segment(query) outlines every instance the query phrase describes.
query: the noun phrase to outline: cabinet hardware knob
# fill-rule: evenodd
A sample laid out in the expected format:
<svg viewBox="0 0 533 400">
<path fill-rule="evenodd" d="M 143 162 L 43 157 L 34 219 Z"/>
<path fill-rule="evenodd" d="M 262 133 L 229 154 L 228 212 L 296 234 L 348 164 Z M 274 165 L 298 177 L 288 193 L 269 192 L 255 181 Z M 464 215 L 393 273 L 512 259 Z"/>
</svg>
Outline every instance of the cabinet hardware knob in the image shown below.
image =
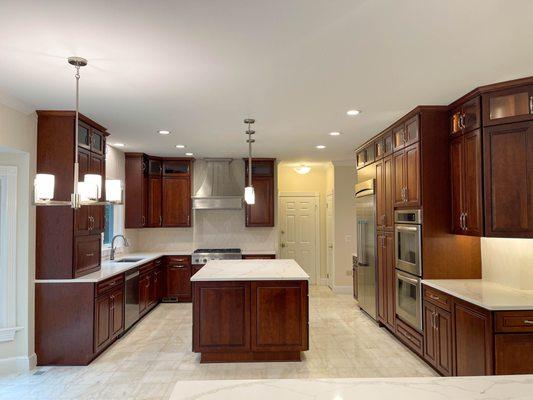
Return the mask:
<svg viewBox="0 0 533 400">
<path fill-rule="evenodd" d="M 533 320 L 524 320 L 524 324 L 529 325 L 533 325 Z"/>
<path fill-rule="evenodd" d="M 429 294 L 429 297 L 434 300 L 440 300 L 440 297 L 432 295 L 433 294 Z"/>
<path fill-rule="evenodd" d="M 86 257 L 90 257 L 94 256 L 94 253 L 88 253 L 87 252 Z"/>
<path fill-rule="evenodd" d="M 530 114 L 533 114 L 533 95 L 529 97 L 529 102 Z"/>
</svg>

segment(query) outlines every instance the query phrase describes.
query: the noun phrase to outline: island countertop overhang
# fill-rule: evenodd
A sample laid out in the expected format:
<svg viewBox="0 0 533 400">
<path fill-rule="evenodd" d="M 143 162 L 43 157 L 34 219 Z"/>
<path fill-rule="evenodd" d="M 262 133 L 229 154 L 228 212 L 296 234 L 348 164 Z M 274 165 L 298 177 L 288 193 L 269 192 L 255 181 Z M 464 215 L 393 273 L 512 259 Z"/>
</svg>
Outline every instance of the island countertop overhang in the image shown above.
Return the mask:
<svg viewBox="0 0 533 400">
<path fill-rule="evenodd" d="M 274 281 L 309 280 L 309 276 L 293 259 L 277 259 L 259 260 L 216 260 L 210 261 L 191 277 L 191 282 L 228 281 Z"/>
</svg>

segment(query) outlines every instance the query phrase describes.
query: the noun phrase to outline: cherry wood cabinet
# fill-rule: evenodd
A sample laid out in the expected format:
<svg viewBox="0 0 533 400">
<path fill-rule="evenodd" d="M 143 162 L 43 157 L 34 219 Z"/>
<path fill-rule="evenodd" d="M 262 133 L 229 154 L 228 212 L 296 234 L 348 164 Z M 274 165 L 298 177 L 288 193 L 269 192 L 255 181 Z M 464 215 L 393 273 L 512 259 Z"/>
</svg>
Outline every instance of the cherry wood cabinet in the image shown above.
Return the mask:
<svg viewBox="0 0 533 400">
<path fill-rule="evenodd" d="M 356 166 L 358 169 L 366 166 L 370 164 L 375 161 L 375 145 L 374 143 L 370 143 L 361 149 L 357 151 L 356 152 Z"/>
<path fill-rule="evenodd" d="M 393 207 L 393 158 L 391 156 L 375 162 L 376 175 L 376 222 L 378 229 L 387 230 L 393 230 L 394 226 Z"/>
<path fill-rule="evenodd" d="M 392 129 L 393 145 L 394 151 L 408 146 L 418 141 L 419 139 L 419 115 L 414 115 L 413 117 L 402 123 Z"/>
<path fill-rule="evenodd" d="M 376 161 L 381 159 L 392 154 L 393 150 L 393 140 L 392 131 L 389 131 L 377 138 L 374 143 L 374 152 Z"/>
<path fill-rule="evenodd" d="M 191 227 L 191 163 L 193 159 L 189 158 L 166 158 L 154 157 L 139 153 L 126 153 L 126 228 L 163 227 Z"/>
<path fill-rule="evenodd" d="M 85 206 L 75 210 L 68 207 L 36 207 L 36 279 L 68 279 L 78 277 L 100 269 L 100 245 L 95 242 L 104 228 L 104 217 L 103 206 Z M 75 128 L 75 111 L 49 111 L 39 110 L 37 130 L 37 173 L 47 173 L 55 175 L 55 200 L 69 201 L 73 190 L 76 137 Z M 81 113 L 79 119 L 78 146 L 79 180 L 83 180 L 86 173 L 100 174 L 105 183 L 105 145 L 108 134 L 105 128 Z M 105 198 L 105 187 L 103 187 L 101 196 Z"/>
<path fill-rule="evenodd" d="M 122 286 L 99 296 L 95 301 L 95 316 L 94 339 L 94 351 L 97 353 L 104 348 L 124 330 L 124 288 Z"/>
<path fill-rule="evenodd" d="M 386 326 L 393 332 L 395 331 L 396 316 L 395 305 L 395 274 L 394 251 L 394 236 L 392 232 L 378 232 L 377 243 L 378 289 L 378 320 Z"/>
<path fill-rule="evenodd" d="M 192 291 L 190 279 L 192 275 L 192 269 L 190 261 L 190 257 L 186 256 L 166 256 L 165 276 L 166 282 L 165 301 L 191 302 Z"/>
<path fill-rule="evenodd" d="M 274 209 L 275 197 L 275 159 L 252 159 L 252 183 L 255 193 L 255 204 L 251 205 L 245 204 L 245 227 L 273 227 L 275 223 Z M 245 185 L 248 185 L 248 177 L 249 171 L 248 164 L 248 160 L 245 160 Z"/>
<path fill-rule="evenodd" d="M 393 176 L 394 204 L 395 207 L 416 207 L 420 206 L 421 200 L 421 194 L 420 181 L 421 177 L 420 166 L 420 153 L 419 142 L 409 146 L 400 151 L 393 154 L 393 165 L 394 172 Z"/>
<path fill-rule="evenodd" d="M 491 91 L 482 95 L 483 111 L 483 125 L 487 126 L 533 120 L 533 84 L 511 87 L 500 90 Z"/>
<path fill-rule="evenodd" d="M 480 97 L 477 96 L 456 107 L 452 110 L 450 120 L 450 132 L 452 136 L 463 134 L 471 131 L 475 129 L 479 129 L 481 125 L 481 114 Z"/>
<path fill-rule="evenodd" d="M 483 131 L 484 153 L 484 187 L 485 209 L 485 236 L 516 237 L 533 237 L 533 121 L 487 127 Z"/>
<path fill-rule="evenodd" d="M 450 144 L 450 163 L 451 189 L 452 195 L 451 199 L 452 209 L 452 233 L 476 236 L 482 236 L 484 227 L 483 227 L 482 158 L 481 133 L 478 128 L 474 131 L 460 136 L 453 139 Z"/>
<path fill-rule="evenodd" d="M 425 330 L 424 337 L 424 359 L 439 371 L 442 375 L 449 376 L 453 376 L 453 341 L 452 318 L 450 312 L 442 309 L 427 301 L 424 301 L 423 313 Z"/>
</svg>

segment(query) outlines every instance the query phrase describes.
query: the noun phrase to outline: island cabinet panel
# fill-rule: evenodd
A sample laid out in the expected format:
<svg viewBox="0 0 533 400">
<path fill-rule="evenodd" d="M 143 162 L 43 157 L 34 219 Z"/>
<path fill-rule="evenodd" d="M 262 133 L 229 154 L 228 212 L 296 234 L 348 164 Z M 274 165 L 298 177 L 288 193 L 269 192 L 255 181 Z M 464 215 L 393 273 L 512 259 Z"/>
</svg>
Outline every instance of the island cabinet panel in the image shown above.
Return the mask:
<svg viewBox="0 0 533 400">
<path fill-rule="evenodd" d="M 533 334 L 497 334 L 495 337 L 495 374 L 499 375 L 518 374 L 531 374 L 533 371 Z"/>
<path fill-rule="evenodd" d="M 493 346 L 492 317 L 489 311 L 460 300 L 454 299 L 455 340 L 456 358 L 456 375 L 461 376 L 491 375 L 493 372 Z"/>
<path fill-rule="evenodd" d="M 193 351 L 198 352 L 247 352 L 251 351 L 250 340 L 250 282 L 195 282 L 194 287 L 193 322 Z"/>
<path fill-rule="evenodd" d="M 514 237 L 533 237 L 533 122 L 523 122 L 489 127 L 484 129 L 484 158 L 485 208 L 486 212 L 485 221 L 485 232 L 487 236 Z"/>
<path fill-rule="evenodd" d="M 251 323 L 252 351 L 303 351 L 308 349 L 308 311 L 307 282 L 299 281 L 284 281 L 274 282 L 269 281 L 265 282 L 252 282 L 251 289 Z"/>
</svg>

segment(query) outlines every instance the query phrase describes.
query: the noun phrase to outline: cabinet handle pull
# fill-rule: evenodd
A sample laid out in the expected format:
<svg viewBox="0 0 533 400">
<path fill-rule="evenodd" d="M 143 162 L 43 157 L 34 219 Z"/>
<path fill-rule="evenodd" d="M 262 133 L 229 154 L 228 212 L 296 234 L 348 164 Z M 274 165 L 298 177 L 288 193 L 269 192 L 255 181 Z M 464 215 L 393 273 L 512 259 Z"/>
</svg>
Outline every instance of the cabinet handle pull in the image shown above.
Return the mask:
<svg viewBox="0 0 533 400">
<path fill-rule="evenodd" d="M 405 202 L 409 201 L 408 200 L 408 187 L 405 187 Z"/>
<path fill-rule="evenodd" d="M 169 268 L 178 269 L 184 268 L 186 266 L 184 265 L 170 265 Z"/>
<path fill-rule="evenodd" d="M 437 330 L 438 332 L 439 328 L 439 321 L 438 314 L 436 313 L 434 314 L 435 318 L 434 317 L 435 321 L 435 330 Z"/>
<path fill-rule="evenodd" d="M 529 97 L 529 102 L 530 114 L 533 114 L 533 95 Z"/>
<path fill-rule="evenodd" d="M 467 219 L 467 215 L 469 215 L 465 212 L 463 216 L 464 230 L 466 231 L 468 230 Z"/>
<path fill-rule="evenodd" d="M 533 325 L 533 320 L 524 320 L 524 324 L 529 325 Z"/>
<path fill-rule="evenodd" d="M 159 225 L 162 226 L 162 217 L 160 214 L 159 219 Z"/>
<path fill-rule="evenodd" d="M 464 224 L 463 219 L 464 215 L 463 211 L 460 215 L 460 227 L 463 231 L 464 229 Z"/>
<path fill-rule="evenodd" d="M 429 294 L 429 297 L 434 300 L 440 300 L 440 297 L 432 295 L 433 294 Z"/>
<path fill-rule="evenodd" d="M 95 256 L 94 255 L 94 253 L 88 253 L 84 256 L 89 257 Z"/>
<path fill-rule="evenodd" d="M 145 224 L 145 216 L 143 215 L 141 220 L 142 222 L 142 226 L 146 225 Z"/>
</svg>

